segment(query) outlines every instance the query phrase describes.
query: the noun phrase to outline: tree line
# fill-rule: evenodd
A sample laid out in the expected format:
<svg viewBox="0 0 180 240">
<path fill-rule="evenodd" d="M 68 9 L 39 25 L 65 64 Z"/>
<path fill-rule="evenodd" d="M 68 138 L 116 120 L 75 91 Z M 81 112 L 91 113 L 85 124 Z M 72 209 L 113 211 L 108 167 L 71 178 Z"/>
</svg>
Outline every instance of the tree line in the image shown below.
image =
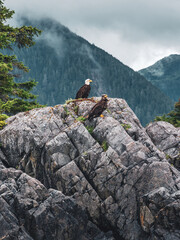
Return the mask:
<svg viewBox="0 0 180 240">
<path fill-rule="evenodd" d="M 19 77 L 21 72 L 27 72 L 30 70 L 23 63 L 18 61 L 15 55 L 5 55 L 0 51 L 0 129 L 6 124 L 4 120 L 8 117 L 6 114 L 10 115 L 15 114 L 22 111 L 27 111 L 34 108 L 43 106 L 36 102 L 36 96 L 30 92 L 37 83 L 34 79 L 20 83 L 15 82 L 15 77 Z M 25 26 L 19 27 L 13 27 L 8 25 L 7 21 L 12 18 L 12 17 L 15 12 L 11 10 L 4 6 L 4 1 L 0 0 L 0 50 L 7 49 L 12 50 L 16 46 L 19 48 L 29 48 L 35 44 L 34 40 L 34 36 L 37 36 L 41 34 L 41 30 L 34 27 L 29 27 Z"/>
<path fill-rule="evenodd" d="M 29 68 L 22 63 L 23 62 L 18 61 L 16 55 L 3 54 L 1 50 L 0 55 L 0 129 L 5 125 L 5 119 L 10 116 L 19 112 L 26 111 L 33 109 L 33 108 L 42 107 L 42 105 L 38 103 L 36 99 L 36 95 L 31 93 L 33 89 L 38 83 L 33 79 L 26 81 L 17 82 L 15 79 L 23 73 L 29 72 Z M 0 0 L 0 49 L 2 50 L 7 49 L 11 51 L 15 48 L 29 48 L 35 44 L 34 37 L 41 35 L 41 30 L 35 27 L 30 26 L 14 27 L 8 25 L 7 21 L 12 18 L 15 12 L 9 9 L 4 6 L 4 0 Z M 179 102 L 175 104 L 175 108 L 169 115 L 165 115 L 161 117 L 158 117 L 154 120 L 162 120 L 169 121 L 176 126 L 179 126 L 179 108 L 180 104 Z M 24 73 L 23 75 L 23 81 L 24 79 Z M 123 84 L 123 81 L 120 83 Z M 123 74 L 121 71 L 121 75 Z"/>
</svg>

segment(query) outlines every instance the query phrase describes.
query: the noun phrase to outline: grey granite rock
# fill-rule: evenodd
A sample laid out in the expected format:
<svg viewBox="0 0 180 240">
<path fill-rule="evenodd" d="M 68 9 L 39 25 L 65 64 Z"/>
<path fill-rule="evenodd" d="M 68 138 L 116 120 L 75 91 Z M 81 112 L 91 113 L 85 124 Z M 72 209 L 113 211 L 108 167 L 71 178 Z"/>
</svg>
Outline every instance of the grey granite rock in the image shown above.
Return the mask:
<svg viewBox="0 0 180 240">
<path fill-rule="evenodd" d="M 103 112 L 104 118 L 99 117 L 90 121 L 86 120 L 83 122 L 81 116 L 87 116 L 88 112 L 99 98 L 94 98 L 93 101 L 87 100 L 76 102 L 71 102 L 63 106 L 48 107 L 18 114 L 8 119 L 7 124 L 0 132 L 0 221 L 2 228 L 0 238 L 9 239 L 77 239 L 110 240 L 114 239 L 131 240 L 180 239 L 179 221 L 180 203 L 180 172 L 170 164 L 172 163 L 178 168 L 179 138 L 179 130 L 166 123 L 152 123 L 144 129 L 136 116 L 123 99 L 110 99 L 107 110 Z M 174 161 L 168 163 L 167 154 Z"/>
<path fill-rule="evenodd" d="M 155 122 L 151 123 L 146 127 L 146 131 L 149 136 L 158 149 L 162 151 L 166 154 L 166 157 L 169 161 L 171 163 L 177 168 L 180 169 L 180 128 L 175 128 L 174 126 L 167 122 L 159 121 L 160 122 Z"/>
<path fill-rule="evenodd" d="M 11 168 L 0 170 L 0 235 L 0 239 L 35 239 L 39 240 L 44 239 L 85 239 L 89 240 L 94 239 L 109 240 L 113 240 L 112 233 L 108 233 L 106 234 L 101 231 L 93 223 L 89 221 L 85 210 L 79 206 L 71 197 L 67 197 L 59 191 L 52 189 L 48 189 L 36 179 L 31 177 L 21 171 Z"/>
</svg>

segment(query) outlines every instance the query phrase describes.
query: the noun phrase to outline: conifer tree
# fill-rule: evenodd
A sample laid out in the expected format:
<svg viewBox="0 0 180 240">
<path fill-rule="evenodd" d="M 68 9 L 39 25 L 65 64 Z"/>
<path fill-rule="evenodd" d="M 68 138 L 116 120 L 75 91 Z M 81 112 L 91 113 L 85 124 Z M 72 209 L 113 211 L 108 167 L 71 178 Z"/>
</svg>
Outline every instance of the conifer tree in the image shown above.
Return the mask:
<svg viewBox="0 0 180 240">
<path fill-rule="evenodd" d="M 29 70 L 23 63 L 18 61 L 15 55 L 6 55 L 2 53 L 2 49 L 8 49 L 13 50 L 13 47 L 18 46 L 18 48 L 26 47 L 30 47 L 35 44 L 34 37 L 39 35 L 41 32 L 40 30 L 32 26 L 12 27 L 7 24 L 8 19 L 12 18 L 14 11 L 9 9 L 4 6 L 4 0 L 0 0 L 0 114 L 5 113 L 14 114 L 21 111 L 26 111 L 36 107 L 42 106 L 36 102 L 36 95 L 32 94 L 31 91 L 36 84 L 35 80 L 32 80 L 21 83 L 17 83 L 14 78 L 19 76 L 19 72 L 28 72 Z M 1 122 L 2 115 L 0 119 Z"/>
<path fill-rule="evenodd" d="M 168 114 L 170 121 L 174 126 L 179 127 L 180 127 L 180 98 L 179 101 L 175 103 L 174 108 L 175 109 Z"/>
<path fill-rule="evenodd" d="M 155 119 L 155 121 L 164 121 L 168 122 L 172 124 L 176 127 L 180 127 L 180 98 L 179 101 L 175 103 L 174 108 L 174 110 L 173 110 L 169 113 L 166 115 L 161 116 L 157 116 Z"/>
</svg>

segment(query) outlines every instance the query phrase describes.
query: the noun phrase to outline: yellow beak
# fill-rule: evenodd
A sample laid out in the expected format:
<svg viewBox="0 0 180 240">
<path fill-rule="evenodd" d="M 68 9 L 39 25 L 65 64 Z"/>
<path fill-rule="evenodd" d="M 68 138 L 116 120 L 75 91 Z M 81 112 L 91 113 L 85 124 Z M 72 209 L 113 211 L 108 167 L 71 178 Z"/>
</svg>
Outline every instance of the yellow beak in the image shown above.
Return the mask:
<svg viewBox="0 0 180 240">
<path fill-rule="evenodd" d="M 89 82 L 94 82 L 91 80 L 89 80 Z"/>
</svg>

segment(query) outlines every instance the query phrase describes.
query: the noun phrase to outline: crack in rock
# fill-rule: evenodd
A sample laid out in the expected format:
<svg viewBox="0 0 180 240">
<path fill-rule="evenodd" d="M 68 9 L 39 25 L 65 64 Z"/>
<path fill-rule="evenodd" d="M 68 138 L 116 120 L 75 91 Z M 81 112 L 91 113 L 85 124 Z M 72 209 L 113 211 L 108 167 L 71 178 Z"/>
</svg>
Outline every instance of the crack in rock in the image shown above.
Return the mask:
<svg viewBox="0 0 180 240">
<path fill-rule="evenodd" d="M 111 240 L 115 239 L 132 240 L 180 239 L 179 221 L 180 199 L 179 149 L 180 145 L 179 130 L 168 123 L 161 122 L 151 123 L 144 129 L 139 121 L 124 99 L 109 99 L 108 108 L 104 113 L 104 118 L 98 118 L 82 123 L 77 120 L 78 116 L 85 116 L 95 103 L 86 100 L 77 102 L 78 112 L 74 111 L 74 103 L 70 103 L 65 106 L 46 107 L 41 109 L 34 109 L 24 113 L 20 113 L 7 119 L 7 125 L 0 132 L 0 219 L 1 226 L 0 239 L 58 239 Z M 106 149 L 101 146 L 104 141 L 107 145 Z M 91 133 L 86 129 L 91 126 Z"/>
</svg>

